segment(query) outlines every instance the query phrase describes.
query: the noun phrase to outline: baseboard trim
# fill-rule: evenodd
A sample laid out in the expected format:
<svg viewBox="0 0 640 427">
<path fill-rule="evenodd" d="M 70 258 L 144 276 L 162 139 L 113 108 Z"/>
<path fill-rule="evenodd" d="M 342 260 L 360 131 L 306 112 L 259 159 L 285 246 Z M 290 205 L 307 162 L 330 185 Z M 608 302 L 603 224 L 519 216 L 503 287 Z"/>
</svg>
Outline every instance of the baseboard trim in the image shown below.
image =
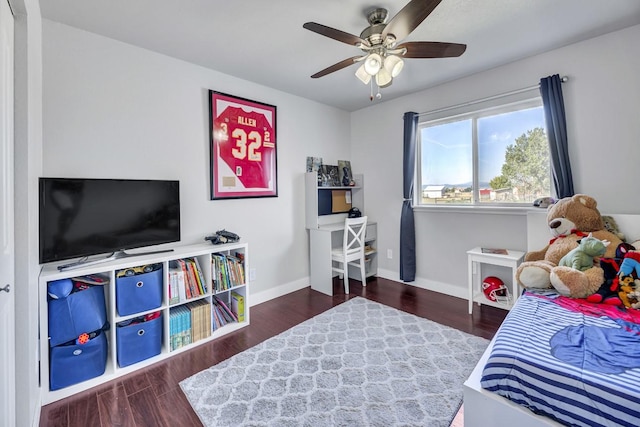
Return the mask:
<svg viewBox="0 0 640 427">
<path fill-rule="evenodd" d="M 304 277 L 304 278 L 275 287 L 255 294 L 250 292 L 249 302 L 249 306 L 253 306 L 287 294 L 310 286 L 310 277 Z"/>
<path fill-rule="evenodd" d="M 400 280 L 398 272 L 384 269 L 378 269 L 378 277 L 380 277 L 424 289 L 464 299 L 468 299 L 468 288 L 446 283 L 426 279 L 418 277 L 412 282 L 404 282 Z"/>
<path fill-rule="evenodd" d="M 464 299 L 468 299 L 468 289 L 451 284 L 418 278 L 413 282 L 403 282 L 399 277 L 398 273 L 390 270 L 378 269 L 378 277 L 398 282 L 455 297 Z M 310 286 L 310 278 L 306 277 L 301 279 L 291 282 L 257 293 L 250 293 L 249 305 L 252 306 L 274 299 Z"/>
</svg>

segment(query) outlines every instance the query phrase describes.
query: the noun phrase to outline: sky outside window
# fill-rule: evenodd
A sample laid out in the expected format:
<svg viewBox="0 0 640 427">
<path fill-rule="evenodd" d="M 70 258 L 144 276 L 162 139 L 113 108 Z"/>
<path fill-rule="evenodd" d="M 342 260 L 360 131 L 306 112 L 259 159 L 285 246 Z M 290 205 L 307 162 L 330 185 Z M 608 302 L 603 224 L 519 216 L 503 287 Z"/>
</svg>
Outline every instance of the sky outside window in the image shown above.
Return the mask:
<svg viewBox="0 0 640 427">
<path fill-rule="evenodd" d="M 466 187 L 471 185 L 472 179 L 472 119 L 467 119 L 424 128 L 421 133 L 421 147 L 422 185 L 450 185 Z M 479 181 L 481 188 L 487 187 L 490 180 L 501 174 L 501 169 L 505 159 L 505 152 L 508 145 L 514 144 L 516 138 L 537 127 L 544 128 L 544 112 L 542 107 L 536 107 L 517 111 L 485 117 L 478 119 L 478 164 Z"/>
<path fill-rule="evenodd" d="M 421 135 L 422 151 L 422 185 L 455 185 L 465 183 L 469 186 L 472 180 L 472 120 L 468 119 L 440 125 L 424 128 Z"/>
<path fill-rule="evenodd" d="M 537 127 L 544 128 L 544 113 L 542 107 L 521 110 L 482 118 L 478 119 L 478 163 L 479 181 L 483 187 L 492 179 L 502 174 L 501 169 L 505 159 L 505 152 L 508 145 L 514 144 L 516 138 Z"/>
</svg>

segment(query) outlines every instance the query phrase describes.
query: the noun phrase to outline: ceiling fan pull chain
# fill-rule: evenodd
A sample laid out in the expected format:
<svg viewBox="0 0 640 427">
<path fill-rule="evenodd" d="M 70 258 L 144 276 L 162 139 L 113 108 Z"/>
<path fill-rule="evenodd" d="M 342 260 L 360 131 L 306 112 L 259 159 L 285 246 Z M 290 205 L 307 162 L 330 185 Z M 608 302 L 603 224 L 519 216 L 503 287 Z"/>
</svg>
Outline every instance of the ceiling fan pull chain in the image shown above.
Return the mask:
<svg viewBox="0 0 640 427">
<path fill-rule="evenodd" d="M 373 79 L 371 79 L 370 82 L 370 101 L 373 101 L 374 97 L 373 92 Z"/>
</svg>

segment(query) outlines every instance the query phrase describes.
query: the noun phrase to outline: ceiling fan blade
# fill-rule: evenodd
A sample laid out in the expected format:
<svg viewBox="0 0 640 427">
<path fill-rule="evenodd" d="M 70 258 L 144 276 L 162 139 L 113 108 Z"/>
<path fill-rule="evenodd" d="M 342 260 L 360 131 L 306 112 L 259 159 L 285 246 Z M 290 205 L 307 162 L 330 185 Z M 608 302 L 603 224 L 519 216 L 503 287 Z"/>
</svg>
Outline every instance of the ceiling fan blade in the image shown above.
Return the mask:
<svg viewBox="0 0 640 427">
<path fill-rule="evenodd" d="M 356 56 L 346 59 L 328 67 L 312 75 L 311 78 L 318 78 L 334 72 L 349 66 L 363 58 L 362 56 Z"/>
<path fill-rule="evenodd" d="M 347 44 L 354 45 L 361 43 L 368 45 L 366 41 L 359 37 L 324 25 L 313 22 L 308 22 L 303 24 L 303 28 L 310 30 L 319 34 L 336 40 Z"/>
<path fill-rule="evenodd" d="M 411 0 L 408 4 L 395 15 L 387 24 L 382 33 L 383 40 L 387 35 L 392 34 L 398 41 L 403 39 L 407 36 L 439 5 L 442 0 Z"/>
<path fill-rule="evenodd" d="M 424 42 L 418 41 L 416 42 L 407 42 L 399 45 L 394 49 L 399 49 L 406 48 L 407 50 L 403 57 L 406 58 L 434 58 L 457 57 L 463 54 L 466 49 L 466 45 L 462 44 L 441 42 Z"/>
</svg>

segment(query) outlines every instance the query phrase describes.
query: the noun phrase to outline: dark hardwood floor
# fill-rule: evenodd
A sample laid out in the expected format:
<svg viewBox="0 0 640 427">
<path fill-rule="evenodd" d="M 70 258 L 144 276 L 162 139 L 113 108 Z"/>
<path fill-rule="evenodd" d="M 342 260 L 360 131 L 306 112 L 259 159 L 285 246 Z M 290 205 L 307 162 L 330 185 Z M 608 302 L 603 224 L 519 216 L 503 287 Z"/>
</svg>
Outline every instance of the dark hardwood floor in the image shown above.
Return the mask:
<svg viewBox="0 0 640 427">
<path fill-rule="evenodd" d="M 468 315 L 468 301 L 380 278 L 373 278 L 363 288 L 360 282 L 350 281 L 350 295 L 344 295 L 341 281 L 334 279 L 334 297 L 306 288 L 252 307 L 250 313 L 250 326 L 162 361 L 136 372 L 91 389 L 72 397 L 42 407 L 40 426 L 72 427 L 144 426 L 201 426 L 179 386 L 180 381 L 249 348 L 353 297 L 360 296 L 490 340 L 506 315 L 506 311 L 486 306 L 475 309 L 473 315 Z"/>
</svg>

